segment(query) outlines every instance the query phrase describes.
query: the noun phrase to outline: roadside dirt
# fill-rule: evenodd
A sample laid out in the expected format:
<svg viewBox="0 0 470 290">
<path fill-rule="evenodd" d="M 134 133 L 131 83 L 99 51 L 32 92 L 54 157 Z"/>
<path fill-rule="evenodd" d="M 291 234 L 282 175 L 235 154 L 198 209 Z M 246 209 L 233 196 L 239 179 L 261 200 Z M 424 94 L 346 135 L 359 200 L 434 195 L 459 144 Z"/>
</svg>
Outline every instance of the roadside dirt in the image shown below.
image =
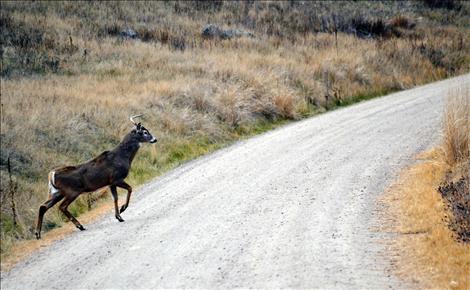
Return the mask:
<svg viewBox="0 0 470 290">
<path fill-rule="evenodd" d="M 41 239 L 39 240 L 34 239 L 22 241 L 13 246 L 9 254 L 1 259 L 1 268 L 2 272 L 7 272 L 16 264 L 24 260 L 37 251 L 48 246 L 57 241 L 63 239 L 76 231 L 76 227 L 71 223 L 69 222 L 60 227 L 51 230 L 43 234 Z M 86 224 L 94 222 L 101 218 L 106 214 L 114 214 L 114 206 L 111 200 L 108 201 L 102 200 L 95 205 L 92 210 L 79 216 L 80 221 Z"/>
</svg>

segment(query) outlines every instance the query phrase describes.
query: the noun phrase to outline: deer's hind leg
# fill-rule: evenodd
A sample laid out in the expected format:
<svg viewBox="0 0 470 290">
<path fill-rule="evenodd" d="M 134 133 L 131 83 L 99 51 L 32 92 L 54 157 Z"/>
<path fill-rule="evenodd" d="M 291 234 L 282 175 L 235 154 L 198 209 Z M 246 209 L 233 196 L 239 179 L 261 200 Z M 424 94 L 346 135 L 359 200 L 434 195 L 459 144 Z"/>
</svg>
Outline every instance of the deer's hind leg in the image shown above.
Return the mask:
<svg viewBox="0 0 470 290">
<path fill-rule="evenodd" d="M 69 220 L 72 221 L 77 228 L 82 231 L 86 229 L 80 224 L 80 223 L 67 209 L 70 204 L 78 197 L 80 193 L 77 194 L 67 195 L 66 199 L 61 203 L 60 208 L 60 209 Z"/>
<path fill-rule="evenodd" d="M 52 194 L 51 198 L 40 206 L 35 235 L 36 235 L 37 240 L 41 238 L 41 232 L 43 219 L 44 215 L 48 209 L 55 205 L 58 202 L 64 198 L 64 196 L 59 192 L 55 192 L 57 193 Z"/>
</svg>

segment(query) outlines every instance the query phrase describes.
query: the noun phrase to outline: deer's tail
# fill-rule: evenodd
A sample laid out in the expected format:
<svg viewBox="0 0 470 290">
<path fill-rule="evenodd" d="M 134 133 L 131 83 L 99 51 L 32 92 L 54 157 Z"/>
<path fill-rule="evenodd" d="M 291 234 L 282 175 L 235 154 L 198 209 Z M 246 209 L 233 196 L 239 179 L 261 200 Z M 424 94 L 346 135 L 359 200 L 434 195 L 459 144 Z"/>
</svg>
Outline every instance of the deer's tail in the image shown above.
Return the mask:
<svg viewBox="0 0 470 290">
<path fill-rule="evenodd" d="M 55 171 L 51 171 L 48 176 L 48 182 L 49 192 L 49 196 L 52 197 L 55 193 L 59 192 L 55 184 Z"/>
</svg>

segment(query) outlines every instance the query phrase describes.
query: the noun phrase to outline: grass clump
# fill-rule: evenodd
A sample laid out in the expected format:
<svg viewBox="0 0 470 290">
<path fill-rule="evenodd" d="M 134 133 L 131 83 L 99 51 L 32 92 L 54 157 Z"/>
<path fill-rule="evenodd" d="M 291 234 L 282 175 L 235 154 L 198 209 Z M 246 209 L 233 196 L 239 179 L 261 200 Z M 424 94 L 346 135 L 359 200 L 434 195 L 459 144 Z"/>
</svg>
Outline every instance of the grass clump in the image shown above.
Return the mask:
<svg viewBox="0 0 470 290">
<path fill-rule="evenodd" d="M 461 164 L 470 162 L 470 88 L 468 87 L 452 93 L 447 99 L 447 103 L 444 115 L 443 130 L 443 148 L 447 164 L 451 167 L 457 167 Z"/>
<path fill-rule="evenodd" d="M 444 200 L 449 213 L 446 219 L 449 228 L 453 230 L 457 239 L 463 242 L 470 243 L 470 88 L 466 87 L 452 93 L 448 96 L 446 108 L 444 115 L 443 128 L 443 152 L 445 160 L 449 168 L 447 172 L 446 177 L 438 189 Z"/>
</svg>

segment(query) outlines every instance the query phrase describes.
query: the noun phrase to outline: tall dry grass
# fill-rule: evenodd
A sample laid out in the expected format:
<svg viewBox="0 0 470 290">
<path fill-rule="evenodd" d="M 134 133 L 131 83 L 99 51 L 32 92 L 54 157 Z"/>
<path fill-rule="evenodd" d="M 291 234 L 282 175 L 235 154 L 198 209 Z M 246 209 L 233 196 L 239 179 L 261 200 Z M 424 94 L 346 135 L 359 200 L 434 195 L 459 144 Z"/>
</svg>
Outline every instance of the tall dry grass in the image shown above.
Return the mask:
<svg viewBox="0 0 470 290">
<path fill-rule="evenodd" d="M 464 242 L 470 242 L 470 87 L 466 86 L 449 94 L 443 122 L 443 153 L 449 169 L 439 189 L 447 208 L 448 216 L 446 220 L 449 226 L 454 232 L 456 238 Z"/>
<path fill-rule="evenodd" d="M 470 162 L 470 87 L 466 87 L 451 93 L 447 98 L 447 103 L 444 115 L 443 130 L 443 148 L 446 160 L 449 166 L 453 167 L 461 163 L 466 163 Z"/>
<path fill-rule="evenodd" d="M 39 205 L 47 196 L 47 171 L 57 166 L 82 162 L 116 145 L 129 128 L 128 115 L 145 112 L 145 126 L 160 139 L 156 149 L 143 146 L 134 162 L 129 178 L 131 185 L 137 185 L 170 169 L 184 161 L 199 156 L 244 137 L 261 132 L 287 121 L 300 119 L 342 105 L 470 71 L 468 20 L 464 16 L 470 5 L 464 4 L 462 8 L 444 11 L 425 8 L 422 3 L 366 2 L 294 2 L 290 1 L 242 2 L 225 1 L 203 2 L 176 1 L 172 2 L 100 2 L 4 1 L 1 6 L 0 25 L 2 51 L 1 74 L 2 113 L 1 118 L 1 226 L 2 254 L 15 242 L 32 237 L 32 227 Z M 224 28 L 243 28 L 255 36 L 232 39 L 204 39 L 201 35 L 202 26 L 212 22 Z M 13 224 L 8 173 L 6 167 L 8 158 L 16 189 L 17 225 Z M 60 213 L 53 209 L 46 214 L 45 228 L 53 228 L 64 223 Z M 86 198 L 77 200 L 70 208 L 75 216 L 87 210 Z M 132 28 L 139 33 L 140 39 L 127 39 L 120 36 L 121 29 Z"/>
</svg>

